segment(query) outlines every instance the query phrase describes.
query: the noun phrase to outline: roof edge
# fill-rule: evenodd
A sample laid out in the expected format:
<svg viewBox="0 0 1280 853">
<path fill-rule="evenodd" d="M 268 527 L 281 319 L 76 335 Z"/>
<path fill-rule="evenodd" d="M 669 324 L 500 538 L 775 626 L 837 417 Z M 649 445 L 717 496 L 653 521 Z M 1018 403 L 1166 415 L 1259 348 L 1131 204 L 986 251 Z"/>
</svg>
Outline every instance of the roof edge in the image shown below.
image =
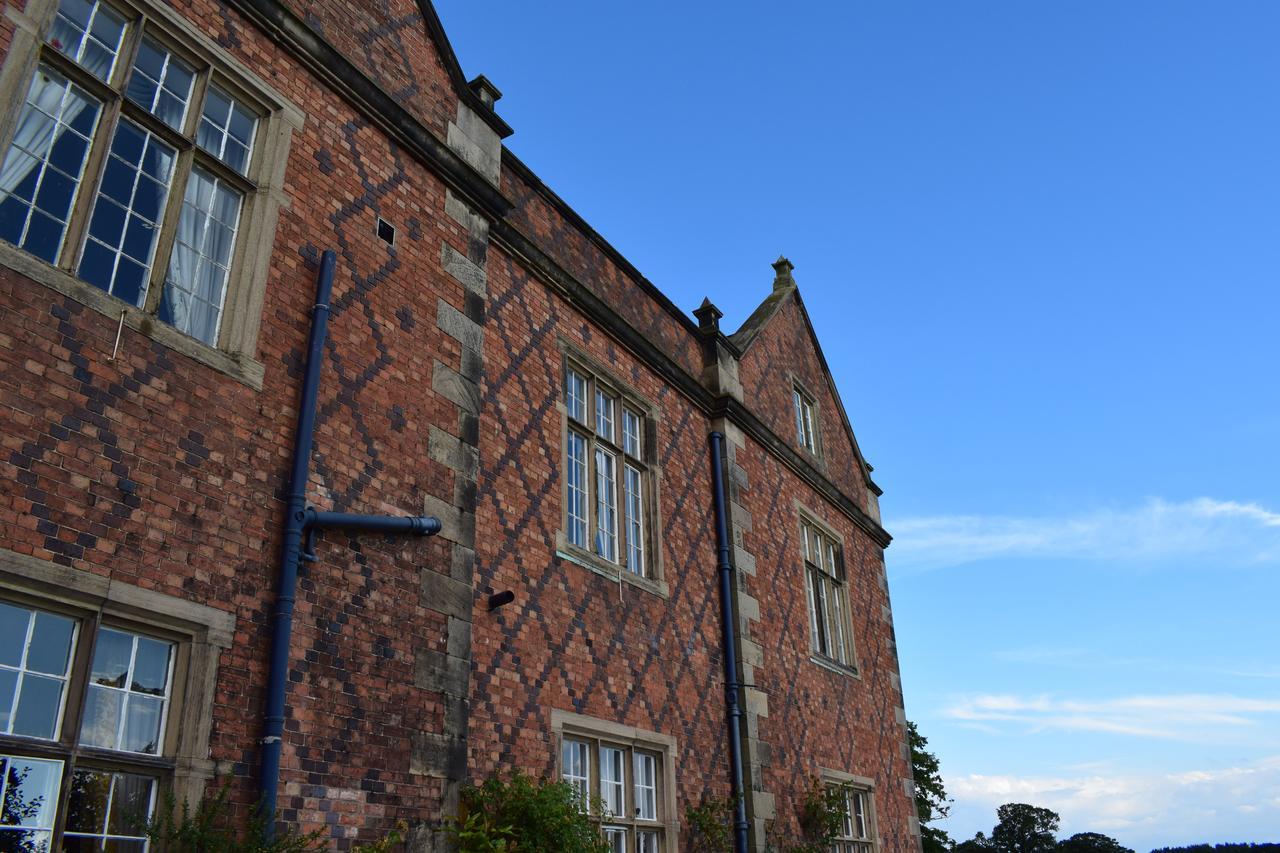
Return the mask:
<svg viewBox="0 0 1280 853">
<path fill-rule="evenodd" d="M 418 0 L 418 5 L 424 20 L 428 36 L 433 42 L 458 96 L 468 107 L 502 138 L 510 137 L 515 130 L 502 119 L 490 105 L 485 103 L 467 80 L 438 15 L 431 0 Z"/>
</svg>

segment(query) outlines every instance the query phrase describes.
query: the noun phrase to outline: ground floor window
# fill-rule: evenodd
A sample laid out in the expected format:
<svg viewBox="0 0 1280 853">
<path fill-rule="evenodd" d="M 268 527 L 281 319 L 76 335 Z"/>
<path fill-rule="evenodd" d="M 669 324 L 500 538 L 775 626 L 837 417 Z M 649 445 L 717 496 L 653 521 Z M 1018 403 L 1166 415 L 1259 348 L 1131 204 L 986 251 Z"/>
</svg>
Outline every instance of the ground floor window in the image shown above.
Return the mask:
<svg viewBox="0 0 1280 853">
<path fill-rule="evenodd" d="M 581 806 L 599 820 L 602 834 L 612 853 L 673 853 L 677 850 L 675 832 L 679 818 L 674 812 L 674 738 L 567 713 L 555 712 L 560 749 L 560 776 L 578 792 Z"/>
</svg>

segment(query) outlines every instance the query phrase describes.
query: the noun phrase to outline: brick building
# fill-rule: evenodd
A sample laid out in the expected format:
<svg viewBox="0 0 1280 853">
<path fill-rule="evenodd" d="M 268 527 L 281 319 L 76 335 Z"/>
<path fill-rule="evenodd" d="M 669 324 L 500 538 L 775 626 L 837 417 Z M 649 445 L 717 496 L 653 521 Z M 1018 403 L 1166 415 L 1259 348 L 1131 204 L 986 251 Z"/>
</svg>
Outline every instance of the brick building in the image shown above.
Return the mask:
<svg viewBox="0 0 1280 853">
<path fill-rule="evenodd" d="M 6 772 L 0 838 L 75 849 L 142 849 L 116 814 L 151 803 L 162 788 L 198 798 L 215 777 L 231 778 L 237 804 L 254 802 L 295 424 L 321 252 L 338 253 L 306 500 L 322 511 L 439 518 L 442 530 L 428 539 L 323 531 L 300 568 L 288 663 L 279 805 L 283 819 L 327 832 L 338 850 L 408 819 L 415 849 L 430 849 L 462 783 L 512 768 L 564 778 L 604 798 L 615 814 L 602 824 L 618 850 L 679 850 L 684 808 L 731 791 L 709 434 L 724 433 L 733 572 L 732 621 L 743 710 L 740 746 L 752 849 L 763 850 L 767 830 L 790 831 L 810 781 L 853 782 L 847 850 L 918 849 L 877 494 L 784 259 L 757 312 L 732 335 L 713 305 L 681 312 L 501 144 L 511 130 L 493 109 L 499 93 L 484 77 L 467 83 L 428 0 L 168 0 L 7 0 L 0 22 L 0 511 L 0 755 Z M 514 601 L 491 611 L 490 595 L 510 591 Z"/>
</svg>

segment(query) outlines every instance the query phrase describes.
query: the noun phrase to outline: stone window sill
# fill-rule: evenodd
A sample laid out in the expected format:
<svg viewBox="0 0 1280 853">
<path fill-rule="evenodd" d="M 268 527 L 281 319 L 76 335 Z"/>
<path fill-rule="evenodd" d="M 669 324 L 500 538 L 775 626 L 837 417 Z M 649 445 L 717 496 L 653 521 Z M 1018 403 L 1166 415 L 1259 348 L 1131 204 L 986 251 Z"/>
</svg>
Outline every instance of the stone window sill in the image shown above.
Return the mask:
<svg viewBox="0 0 1280 853">
<path fill-rule="evenodd" d="M 815 652 L 811 652 L 810 661 L 820 667 L 841 675 L 859 680 L 861 680 L 860 672 L 856 667 L 841 663 L 825 656 Z"/>
<path fill-rule="evenodd" d="M 555 555 L 559 558 L 575 564 L 604 577 L 615 583 L 622 582 L 664 599 L 669 598 L 669 587 L 663 580 L 640 577 L 621 567 L 585 550 L 561 540 L 557 544 Z"/>
<path fill-rule="evenodd" d="M 262 363 L 246 356 L 219 350 L 185 334 L 134 307 L 7 243 L 0 242 L 0 265 L 11 270 L 118 322 L 123 312 L 124 325 L 181 354 L 228 376 L 256 390 L 262 390 L 265 369 Z"/>
</svg>

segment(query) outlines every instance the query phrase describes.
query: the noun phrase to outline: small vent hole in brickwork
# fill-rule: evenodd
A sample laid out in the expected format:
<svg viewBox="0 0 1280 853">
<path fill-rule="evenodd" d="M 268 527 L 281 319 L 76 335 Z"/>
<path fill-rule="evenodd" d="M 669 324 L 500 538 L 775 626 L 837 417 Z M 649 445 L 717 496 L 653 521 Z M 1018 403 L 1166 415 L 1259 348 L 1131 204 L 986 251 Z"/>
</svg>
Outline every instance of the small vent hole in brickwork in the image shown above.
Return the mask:
<svg viewBox="0 0 1280 853">
<path fill-rule="evenodd" d="M 378 216 L 377 223 L 377 236 L 389 245 L 394 245 L 395 237 L 395 227 L 390 223 Z"/>
</svg>

